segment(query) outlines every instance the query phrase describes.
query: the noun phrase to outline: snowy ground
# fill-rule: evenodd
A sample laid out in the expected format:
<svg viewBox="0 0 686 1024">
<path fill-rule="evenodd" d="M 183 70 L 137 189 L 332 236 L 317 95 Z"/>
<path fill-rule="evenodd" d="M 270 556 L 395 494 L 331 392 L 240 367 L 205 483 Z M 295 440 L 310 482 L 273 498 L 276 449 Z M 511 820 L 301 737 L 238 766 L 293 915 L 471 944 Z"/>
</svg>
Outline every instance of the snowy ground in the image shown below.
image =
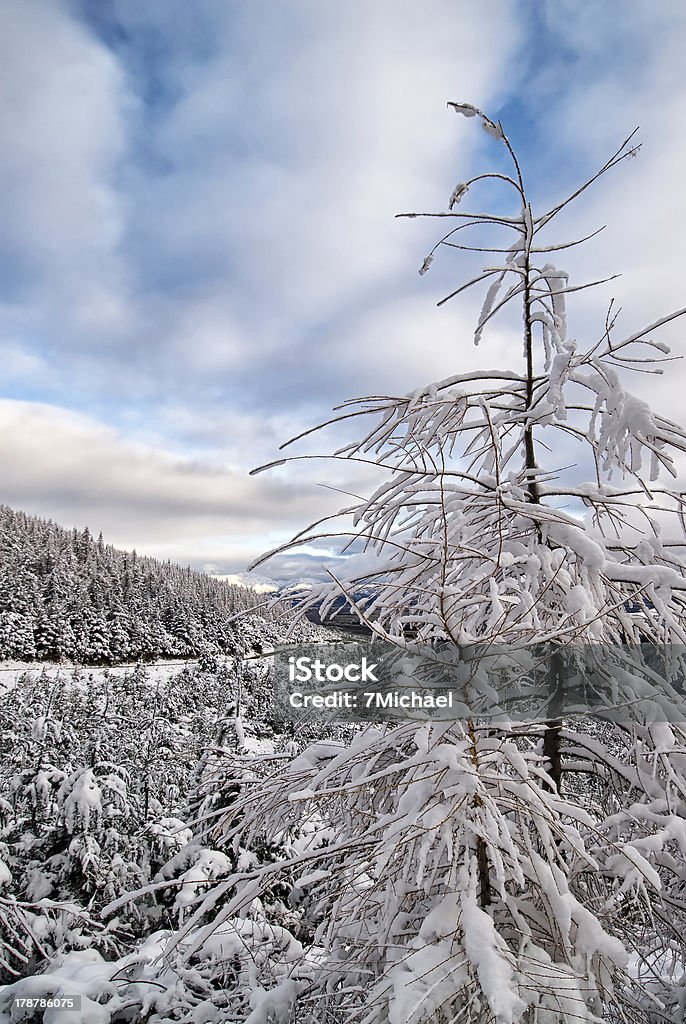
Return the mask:
<svg viewBox="0 0 686 1024">
<path fill-rule="evenodd" d="M 48 679 L 54 680 L 59 674 L 67 680 L 76 671 L 87 676 L 102 677 L 106 672 L 109 676 L 122 677 L 136 668 L 136 662 L 125 663 L 114 666 L 79 666 L 64 662 L 25 662 L 6 660 L 0 662 L 0 688 L 7 690 L 13 687 L 21 676 L 26 675 L 36 680 L 43 675 Z M 152 683 L 165 682 L 179 674 L 187 666 L 197 665 L 197 659 L 177 660 L 161 660 L 157 662 L 145 664 L 146 674 Z"/>
</svg>

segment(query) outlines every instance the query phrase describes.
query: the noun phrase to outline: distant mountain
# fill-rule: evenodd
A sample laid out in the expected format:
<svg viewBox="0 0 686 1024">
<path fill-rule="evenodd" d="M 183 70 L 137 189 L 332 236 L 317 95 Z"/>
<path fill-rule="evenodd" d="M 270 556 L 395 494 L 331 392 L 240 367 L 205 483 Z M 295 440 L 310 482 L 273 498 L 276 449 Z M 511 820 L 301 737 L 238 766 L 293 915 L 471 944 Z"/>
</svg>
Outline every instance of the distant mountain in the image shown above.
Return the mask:
<svg viewBox="0 0 686 1024">
<path fill-rule="evenodd" d="M 149 660 L 166 657 L 192 657 L 217 653 L 237 653 L 271 643 L 284 634 L 290 612 L 284 609 L 269 609 L 255 590 L 169 563 L 120 550 L 91 535 L 89 530 L 65 529 L 56 524 L 0 505 L 0 659 L 37 660 L 67 660 L 90 664 L 106 664 L 138 659 Z M 259 604 L 259 615 L 248 611 Z"/>
<path fill-rule="evenodd" d="M 262 576 L 252 572 L 242 572 L 240 573 L 228 574 L 224 575 L 216 574 L 211 574 L 212 578 L 237 586 L 246 587 L 259 593 L 276 593 L 281 589 L 281 585 L 269 577 Z"/>
</svg>

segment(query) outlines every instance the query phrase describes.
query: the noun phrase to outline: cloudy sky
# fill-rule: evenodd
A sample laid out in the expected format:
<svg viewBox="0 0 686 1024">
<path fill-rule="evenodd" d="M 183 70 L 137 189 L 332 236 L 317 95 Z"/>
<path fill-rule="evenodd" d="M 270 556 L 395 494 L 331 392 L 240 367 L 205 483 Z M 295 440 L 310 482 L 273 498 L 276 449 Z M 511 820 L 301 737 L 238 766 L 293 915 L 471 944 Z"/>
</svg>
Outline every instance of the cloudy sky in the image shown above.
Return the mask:
<svg viewBox="0 0 686 1024">
<path fill-rule="evenodd" d="M 581 298 L 578 332 L 602 323 L 610 294 L 624 306 L 623 323 L 634 329 L 685 303 L 683 289 L 686 157 L 686 7 L 667 0 L 434 0 L 144 0 L 0 0 L 0 501 L 69 525 L 88 526 L 117 545 L 224 573 L 233 573 L 340 500 L 325 485 L 354 486 L 318 462 L 249 478 L 249 469 L 276 456 L 279 443 L 321 419 L 336 402 L 365 393 L 401 393 L 464 368 L 504 365 L 516 357 L 517 341 L 497 328 L 475 352 L 468 337 L 478 297 L 436 308 L 436 301 L 472 268 L 467 260 L 445 258 L 423 278 L 416 273 L 436 233 L 431 222 L 393 219 L 397 211 L 443 209 L 455 183 L 493 164 L 498 143 L 446 109 L 446 100 L 468 100 L 500 119 L 517 146 L 534 196 L 543 203 L 563 193 L 608 156 L 637 124 L 644 147 L 639 160 L 625 163 L 569 216 L 565 231 L 609 225 L 590 249 L 570 262 L 574 278 L 622 271 L 610 292 Z M 681 419 L 686 368 L 675 362 L 669 376 L 637 384 L 662 409 Z M 275 576 L 314 571 L 322 556 L 306 551 L 274 568 Z M 686 355 L 685 328 L 675 326 L 662 337 Z M 334 432 L 320 442 L 326 451 L 340 441 Z"/>
</svg>

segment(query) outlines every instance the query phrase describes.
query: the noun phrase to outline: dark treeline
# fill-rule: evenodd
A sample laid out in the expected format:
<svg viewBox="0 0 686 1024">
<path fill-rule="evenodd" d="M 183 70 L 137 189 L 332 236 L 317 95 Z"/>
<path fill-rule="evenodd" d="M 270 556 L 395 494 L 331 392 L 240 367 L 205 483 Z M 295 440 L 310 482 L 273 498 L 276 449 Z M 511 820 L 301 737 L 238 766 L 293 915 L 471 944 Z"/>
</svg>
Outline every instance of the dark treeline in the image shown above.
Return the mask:
<svg viewBox="0 0 686 1024">
<path fill-rule="evenodd" d="M 261 596 L 248 588 L 232 585 L 187 568 L 117 549 L 91 536 L 89 530 L 68 530 L 48 521 L 0 505 L 0 658 L 51 660 L 66 659 L 89 664 L 108 664 L 134 659 L 150 660 L 166 657 L 191 657 L 221 652 L 236 653 L 282 634 L 286 611 L 261 608 L 259 614 L 247 614 L 237 623 L 228 622 L 232 616 L 261 603 Z"/>
</svg>

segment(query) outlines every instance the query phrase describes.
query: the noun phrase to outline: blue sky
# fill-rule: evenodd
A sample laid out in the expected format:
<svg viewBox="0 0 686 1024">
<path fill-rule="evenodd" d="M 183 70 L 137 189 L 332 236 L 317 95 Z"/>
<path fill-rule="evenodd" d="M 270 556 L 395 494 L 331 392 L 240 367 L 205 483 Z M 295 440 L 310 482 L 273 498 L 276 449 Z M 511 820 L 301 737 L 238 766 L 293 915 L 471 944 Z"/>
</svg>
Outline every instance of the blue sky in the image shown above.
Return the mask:
<svg viewBox="0 0 686 1024">
<path fill-rule="evenodd" d="M 470 100 L 502 119 L 541 202 L 558 195 L 607 156 L 638 123 L 645 151 L 597 188 L 568 219 L 569 232 L 609 224 L 595 245 L 568 263 L 575 277 L 623 271 L 612 291 L 636 327 L 682 304 L 686 86 L 682 56 L 686 42 L 686 9 L 670 1 L 550 0 L 425 1 L 233 0 L 0 0 L 0 367 L 0 499 L 15 507 L 102 532 L 113 543 L 223 573 L 239 572 L 254 556 L 339 502 L 321 483 L 363 488 L 366 480 L 311 464 L 251 478 L 248 469 L 275 456 L 278 443 L 325 416 L 331 406 L 353 395 L 403 391 L 464 368 L 504 365 L 516 358 L 517 341 L 506 326 L 495 330 L 475 352 L 468 339 L 478 297 L 437 309 L 435 302 L 470 270 L 469 262 L 444 258 L 423 278 L 416 271 L 435 236 L 431 223 L 393 219 L 399 211 L 443 209 L 455 183 L 501 158 L 488 135 L 446 110 L 446 100 Z M 680 370 L 642 392 L 680 418 Z M 602 321 L 608 295 L 582 296 L 577 313 L 580 332 Z M 276 576 L 314 571 L 322 556 L 306 552 L 273 568 Z M 679 327 L 667 337 L 684 354 Z"/>
</svg>

